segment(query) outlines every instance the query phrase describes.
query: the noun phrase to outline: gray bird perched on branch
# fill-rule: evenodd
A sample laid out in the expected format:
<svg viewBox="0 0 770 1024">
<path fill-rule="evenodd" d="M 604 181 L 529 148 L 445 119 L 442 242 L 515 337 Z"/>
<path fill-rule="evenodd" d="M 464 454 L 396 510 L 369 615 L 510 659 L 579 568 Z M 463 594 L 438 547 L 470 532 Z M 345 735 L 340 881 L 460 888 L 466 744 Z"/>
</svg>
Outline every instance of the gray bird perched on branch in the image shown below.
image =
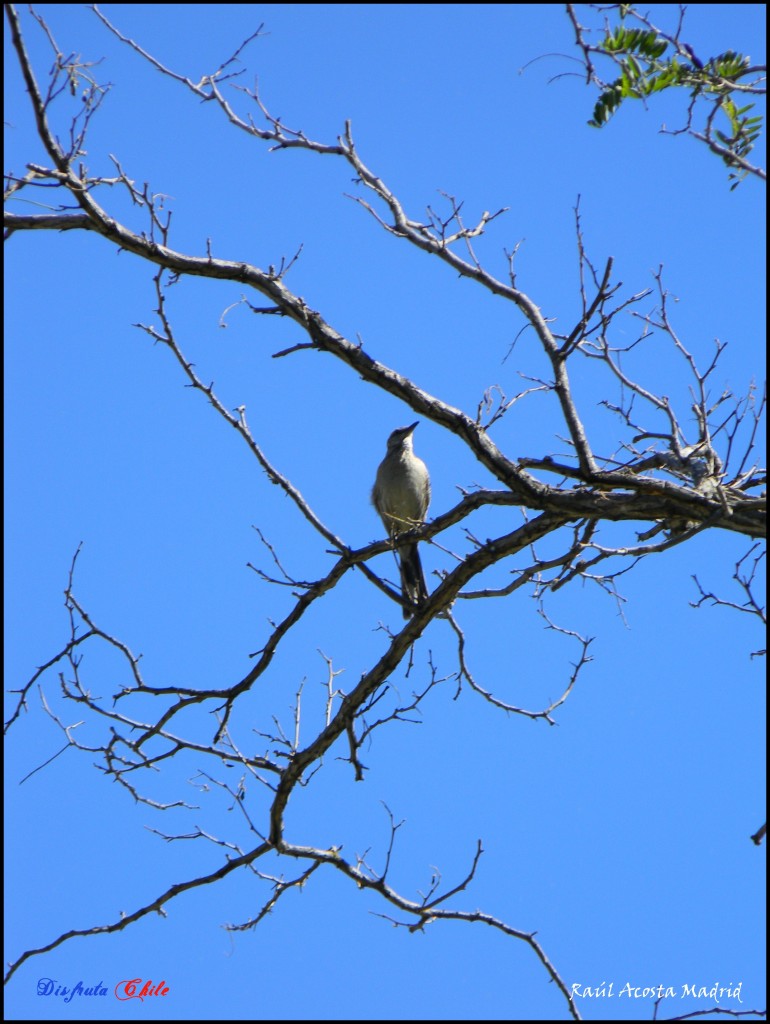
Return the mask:
<svg viewBox="0 0 770 1024">
<path fill-rule="evenodd" d="M 395 429 L 388 438 L 386 455 L 378 469 L 372 493 L 372 501 L 395 545 L 400 569 L 404 618 L 408 618 L 427 599 L 428 594 L 416 540 L 399 542 L 399 537 L 424 523 L 431 496 L 430 480 L 426 465 L 413 451 L 413 433 L 419 421 L 409 426 Z"/>
</svg>

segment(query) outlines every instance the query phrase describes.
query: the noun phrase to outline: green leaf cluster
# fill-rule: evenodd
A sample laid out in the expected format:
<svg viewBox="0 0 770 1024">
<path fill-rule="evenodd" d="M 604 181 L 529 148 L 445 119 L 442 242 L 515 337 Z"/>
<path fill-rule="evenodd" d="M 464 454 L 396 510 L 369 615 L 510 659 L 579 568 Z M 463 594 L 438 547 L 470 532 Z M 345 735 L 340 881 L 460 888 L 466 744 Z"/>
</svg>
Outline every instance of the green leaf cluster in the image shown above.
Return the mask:
<svg viewBox="0 0 770 1024">
<path fill-rule="evenodd" d="M 595 105 L 589 125 L 598 128 L 606 124 L 626 99 L 642 99 L 670 88 L 687 88 L 693 98 L 706 96 L 727 119 L 729 127 L 726 131 L 714 130 L 714 136 L 726 152 L 720 154 L 728 167 L 741 170 L 730 174 L 734 187 L 747 175 L 740 163 L 751 151 L 762 129 L 762 116 L 748 116 L 754 104 L 738 108 L 731 98 L 735 85 L 750 68 L 750 58 L 734 51 L 728 50 L 702 64 L 687 45 L 666 56 L 672 43 L 650 29 L 626 27 L 622 19 L 626 11 L 621 11 L 621 24 L 607 31 L 600 48 L 619 66 L 620 76 L 603 89 Z M 693 59 L 682 60 L 682 50 Z"/>
<path fill-rule="evenodd" d="M 623 53 L 638 54 L 653 60 L 660 58 L 665 52 L 668 47 L 668 42 L 657 35 L 654 31 L 641 29 L 629 29 L 621 25 L 606 36 L 602 43 L 603 48 L 610 53 L 618 54 Z"/>
<path fill-rule="evenodd" d="M 730 152 L 722 157 L 729 168 L 741 167 L 737 160 L 730 159 L 734 155 L 745 160 L 751 151 L 761 132 L 763 120 L 761 116 L 747 117 L 748 113 L 755 108 L 753 103 L 739 108 L 729 97 L 724 97 L 719 105 L 730 123 L 730 135 L 715 129 L 715 134 L 720 143 Z M 731 171 L 729 178 L 732 182 L 731 191 L 747 176 L 747 171 L 741 169 L 737 172 Z"/>
</svg>

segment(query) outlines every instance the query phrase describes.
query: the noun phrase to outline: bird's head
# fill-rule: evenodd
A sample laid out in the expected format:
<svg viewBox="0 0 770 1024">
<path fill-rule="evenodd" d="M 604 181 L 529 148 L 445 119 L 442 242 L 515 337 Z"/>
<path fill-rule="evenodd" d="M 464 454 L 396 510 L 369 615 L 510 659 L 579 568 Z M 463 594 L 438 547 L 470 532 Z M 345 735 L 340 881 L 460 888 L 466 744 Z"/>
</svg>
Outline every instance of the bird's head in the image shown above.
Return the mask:
<svg viewBox="0 0 770 1024">
<path fill-rule="evenodd" d="M 420 421 L 416 422 L 408 426 L 395 429 L 388 438 L 387 447 L 388 452 L 404 447 L 412 448 L 412 435 Z"/>
</svg>

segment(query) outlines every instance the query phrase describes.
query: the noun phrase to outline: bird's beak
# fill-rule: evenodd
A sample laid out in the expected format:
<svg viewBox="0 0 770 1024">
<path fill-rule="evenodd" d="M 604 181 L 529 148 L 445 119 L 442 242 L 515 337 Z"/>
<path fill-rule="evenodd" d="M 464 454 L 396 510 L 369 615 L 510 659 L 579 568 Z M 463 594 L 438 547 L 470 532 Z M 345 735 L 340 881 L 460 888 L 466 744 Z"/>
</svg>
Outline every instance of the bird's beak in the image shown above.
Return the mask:
<svg viewBox="0 0 770 1024">
<path fill-rule="evenodd" d="M 420 421 L 416 421 L 414 424 L 410 425 L 407 429 L 408 433 L 412 433 L 419 424 Z"/>
</svg>

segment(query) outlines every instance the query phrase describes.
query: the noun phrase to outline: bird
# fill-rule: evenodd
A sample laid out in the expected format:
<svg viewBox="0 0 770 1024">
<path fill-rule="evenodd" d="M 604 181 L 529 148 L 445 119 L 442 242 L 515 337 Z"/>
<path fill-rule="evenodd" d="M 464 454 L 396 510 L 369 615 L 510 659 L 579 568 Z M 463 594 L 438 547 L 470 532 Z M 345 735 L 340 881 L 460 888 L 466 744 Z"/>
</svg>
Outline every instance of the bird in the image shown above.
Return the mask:
<svg viewBox="0 0 770 1024">
<path fill-rule="evenodd" d="M 403 615 L 406 620 L 427 600 L 428 594 L 416 540 L 398 542 L 401 535 L 410 532 L 424 523 L 431 496 L 430 478 L 426 465 L 413 451 L 413 434 L 418 422 L 395 429 L 388 438 L 386 455 L 378 468 L 371 496 L 372 502 L 396 548 L 401 578 Z"/>
</svg>

